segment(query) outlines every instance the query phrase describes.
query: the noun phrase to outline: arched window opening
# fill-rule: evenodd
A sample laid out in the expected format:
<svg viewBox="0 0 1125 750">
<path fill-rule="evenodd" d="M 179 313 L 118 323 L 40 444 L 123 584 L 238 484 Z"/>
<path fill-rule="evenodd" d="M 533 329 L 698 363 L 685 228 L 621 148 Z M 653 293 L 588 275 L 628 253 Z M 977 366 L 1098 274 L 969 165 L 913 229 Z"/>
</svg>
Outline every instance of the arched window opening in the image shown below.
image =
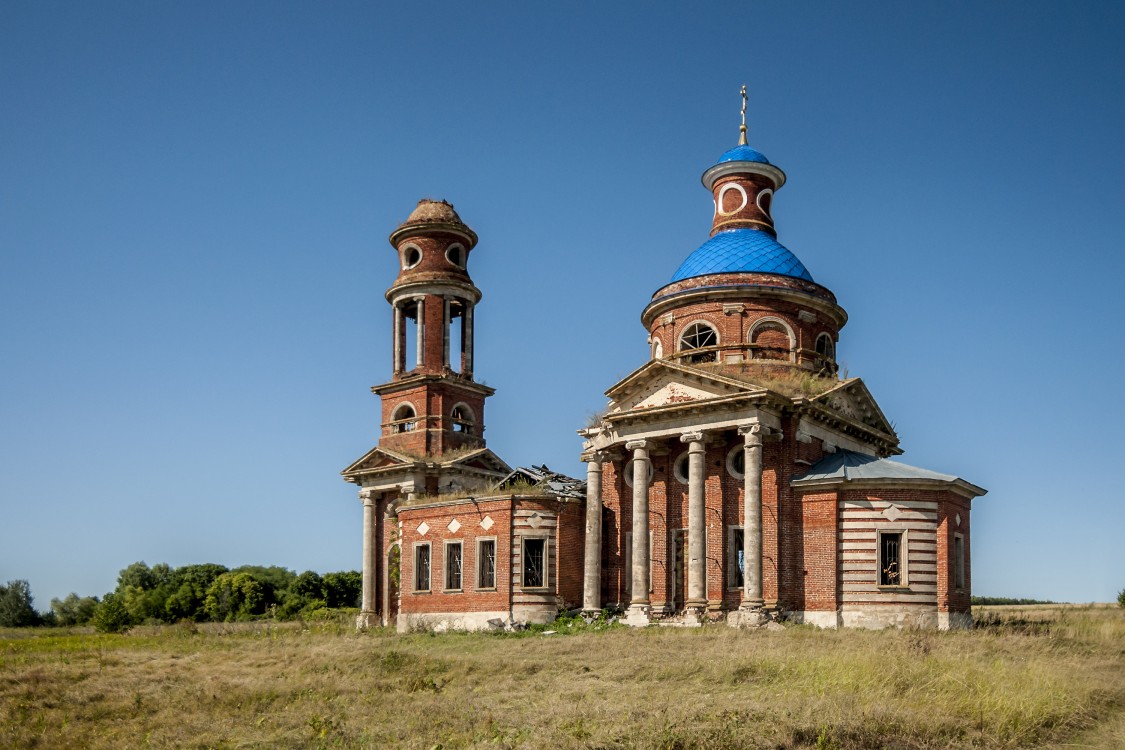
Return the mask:
<svg viewBox="0 0 1125 750">
<path fill-rule="evenodd" d="M 474 415 L 467 405 L 460 403 L 453 407 L 451 414 L 454 432 L 470 435 L 474 434 L 475 420 Z"/>
<path fill-rule="evenodd" d="M 451 244 L 446 250 L 446 258 L 450 263 L 458 268 L 465 268 L 466 254 L 464 248 L 459 244 Z"/>
<path fill-rule="evenodd" d="M 825 333 L 821 333 L 817 338 L 816 343 L 816 353 L 821 356 L 830 360 L 834 358 L 834 348 L 832 340 L 829 334 Z"/>
<path fill-rule="evenodd" d="M 767 321 L 756 326 L 752 332 L 751 342 L 754 346 L 754 357 L 759 359 L 778 360 L 789 360 L 792 347 L 792 343 L 789 333 L 784 326 L 777 322 Z"/>
<path fill-rule="evenodd" d="M 717 346 L 719 342 L 717 333 L 714 328 L 704 323 L 695 323 L 685 329 L 680 338 L 680 350 L 684 351 Z M 718 358 L 715 350 L 688 355 L 685 359 L 691 363 L 717 362 Z"/>
<path fill-rule="evenodd" d="M 413 431 L 417 428 L 416 416 L 416 412 L 413 406 L 407 403 L 398 405 L 392 415 L 392 431 L 395 433 L 401 433 Z"/>
<path fill-rule="evenodd" d="M 422 258 L 422 251 L 416 246 L 411 245 L 404 247 L 402 255 L 402 261 L 403 269 L 410 269 L 418 265 Z"/>
</svg>

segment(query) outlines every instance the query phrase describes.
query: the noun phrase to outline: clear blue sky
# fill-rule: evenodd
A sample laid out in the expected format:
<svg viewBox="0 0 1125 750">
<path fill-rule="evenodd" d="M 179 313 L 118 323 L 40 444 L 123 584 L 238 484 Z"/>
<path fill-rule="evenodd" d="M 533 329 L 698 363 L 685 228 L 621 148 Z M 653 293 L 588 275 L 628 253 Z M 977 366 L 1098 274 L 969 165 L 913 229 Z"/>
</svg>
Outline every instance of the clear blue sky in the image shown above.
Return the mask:
<svg viewBox="0 0 1125 750">
<path fill-rule="evenodd" d="M 991 491 L 974 506 L 974 592 L 1104 602 L 1125 586 L 1125 500 L 1120 478 L 1125 360 L 1121 283 L 1125 204 L 1125 7 L 1118 3 L 589 3 L 5 3 L 0 5 L 0 580 L 29 579 L 39 608 L 71 591 L 101 595 L 129 562 L 268 564 L 322 571 L 359 568 L 361 505 L 337 473 L 377 441 L 378 404 L 367 388 L 390 377 L 389 310 L 383 297 L 397 266 L 386 237 L 423 197 L 447 198 L 482 238 L 469 267 L 479 287 L 477 375 L 497 390 L 487 413 L 489 445 L 514 466 L 540 463 L 580 476 L 578 427 L 605 403 L 604 390 L 647 359 L 641 308 L 709 232 L 711 205 L 698 177 L 737 137 L 740 84 L 750 87 L 750 142 L 789 174 L 774 204 L 781 239 L 852 315 L 838 347 L 848 374 L 862 376 L 899 430 L 908 463 L 961 476 Z"/>
</svg>

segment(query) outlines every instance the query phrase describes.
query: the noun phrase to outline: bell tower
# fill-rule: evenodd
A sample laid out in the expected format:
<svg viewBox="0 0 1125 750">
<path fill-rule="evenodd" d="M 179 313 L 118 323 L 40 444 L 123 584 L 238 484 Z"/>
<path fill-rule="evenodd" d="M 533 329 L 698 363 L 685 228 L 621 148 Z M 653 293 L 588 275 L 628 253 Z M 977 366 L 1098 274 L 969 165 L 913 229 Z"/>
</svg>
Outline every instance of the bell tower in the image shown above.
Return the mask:
<svg viewBox="0 0 1125 750">
<path fill-rule="evenodd" d="M 473 381 L 474 349 L 474 310 L 482 295 L 467 272 L 468 259 L 477 242 L 477 234 L 464 223 L 449 202 L 424 199 L 389 237 L 397 255 L 399 274 L 385 295 L 392 308 L 392 380 L 371 389 L 382 399 L 381 446 L 419 457 L 434 458 L 462 448 L 484 448 L 484 402 L 495 390 Z"/>
</svg>

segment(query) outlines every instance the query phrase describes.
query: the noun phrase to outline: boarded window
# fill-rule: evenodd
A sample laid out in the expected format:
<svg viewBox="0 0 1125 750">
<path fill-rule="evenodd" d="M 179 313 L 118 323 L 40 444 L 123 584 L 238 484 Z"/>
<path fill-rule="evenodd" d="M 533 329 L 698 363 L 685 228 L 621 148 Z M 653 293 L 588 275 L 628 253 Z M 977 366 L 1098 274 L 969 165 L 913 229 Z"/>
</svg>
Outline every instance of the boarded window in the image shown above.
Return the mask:
<svg viewBox="0 0 1125 750">
<path fill-rule="evenodd" d="M 496 570 L 495 566 L 496 554 L 496 540 L 479 540 L 478 545 L 478 569 L 477 588 L 482 589 L 491 589 L 496 587 Z"/>
<path fill-rule="evenodd" d="M 759 325 L 754 329 L 751 342 L 754 346 L 754 356 L 761 359 L 784 360 L 789 359 L 792 343 L 788 333 L 784 327 L 777 323 L 771 322 L 766 322 Z"/>
<path fill-rule="evenodd" d="M 414 550 L 414 591 L 430 591 L 430 544 L 418 544 Z"/>
<path fill-rule="evenodd" d="M 528 588 L 546 587 L 546 539 L 524 539 L 523 544 L 522 567 L 523 568 L 522 585 Z"/>
<path fill-rule="evenodd" d="M 462 587 L 462 544 L 459 542 L 445 544 L 445 579 L 444 588 L 448 590 L 460 590 Z"/>
<path fill-rule="evenodd" d="M 902 556 L 902 533 L 880 533 L 879 538 L 879 585 L 892 586 L 898 586 L 903 585 Z"/>
</svg>

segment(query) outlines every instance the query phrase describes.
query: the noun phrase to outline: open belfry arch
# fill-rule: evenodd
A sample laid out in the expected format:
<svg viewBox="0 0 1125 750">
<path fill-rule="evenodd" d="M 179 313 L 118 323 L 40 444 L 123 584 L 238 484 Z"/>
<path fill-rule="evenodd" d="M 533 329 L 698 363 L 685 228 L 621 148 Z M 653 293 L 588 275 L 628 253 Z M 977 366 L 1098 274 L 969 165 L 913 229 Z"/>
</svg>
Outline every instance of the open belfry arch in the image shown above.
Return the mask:
<svg viewBox="0 0 1125 750">
<path fill-rule="evenodd" d="M 744 90 L 739 142 L 702 174 L 714 206 L 710 235 L 658 289 L 641 313 L 651 359 L 606 391 L 610 403 L 595 425 L 582 429 L 585 482 L 538 467 L 514 470 L 484 445 L 484 408 L 494 390 L 473 381 L 475 308 L 482 297 L 467 270 L 478 237 L 445 201 L 424 200 L 390 238 L 400 270 L 386 297 L 392 308 L 392 380 L 372 388 L 383 404 L 378 444 L 343 472 L 363 501 L 363 598 L 359 626 L 394 623 L 399 628 L 490 628 L 550 620 L 559 609 L 620 610 L 629 625 L 726 623 L 749 628 L 778 618 L 830 627 L 959 627 L 971 624 L 970 502 L 986 491 L 959 478 L 900 463 L 899 437 L 862 380 L 838 377 L 839 334 L 849 319 L 833 294 L 780 241 L 770 209 L 786 174 L 747 143 Z"/>
</svg>

